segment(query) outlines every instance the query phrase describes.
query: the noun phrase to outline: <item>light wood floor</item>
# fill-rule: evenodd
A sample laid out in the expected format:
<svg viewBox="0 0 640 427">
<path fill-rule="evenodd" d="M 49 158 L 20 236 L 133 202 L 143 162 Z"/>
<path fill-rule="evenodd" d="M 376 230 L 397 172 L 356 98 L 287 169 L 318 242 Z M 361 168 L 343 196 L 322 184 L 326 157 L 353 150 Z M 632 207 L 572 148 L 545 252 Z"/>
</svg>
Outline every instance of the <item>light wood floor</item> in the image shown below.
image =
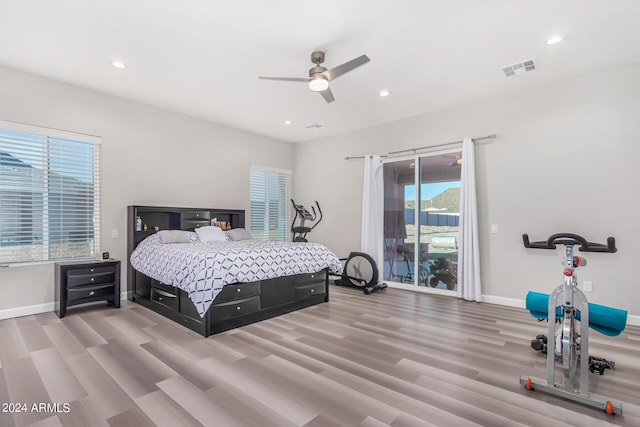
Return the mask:
<svg viewBox="0 0 640 427">
<path fill-rule="evenodd" d="M 597 426 L 609 423 L 628 426 L 640 426 L 640 328 L 629 326 L 624 334 L 613 339 L 594 333 L 590 336 L 593 353 L 615 360 L 617 370 L 591 376 L 591 391 L 623 402 L 623 416 L 607 416 L 604 412 L 522 388 L 518 380 L 522 373 L 545 378 L 545 357 L 529 348 L 529 341 L 537 334 L 545 332 L 546 324 L 535 321 L 524 310 L 390 289 L 367 296 L 356 290 L 332 287 L 330 302 L 204 339 L 194 333 L 136 304 L 126 302 L 121 310 L 101 306 L 70 308 L 62 321 L 50 313 L 0 321 L 0 403 L 27 404 L 27 413 L 0 412 L 0 426 L 201 426 L 367 426 L 513 426 L 517 425 L 546 426 L 562 425 Z M 69 403 L 69 411 L 52 412 L 52 407 L 33 413 L 33 403 Z"/>
</svg>

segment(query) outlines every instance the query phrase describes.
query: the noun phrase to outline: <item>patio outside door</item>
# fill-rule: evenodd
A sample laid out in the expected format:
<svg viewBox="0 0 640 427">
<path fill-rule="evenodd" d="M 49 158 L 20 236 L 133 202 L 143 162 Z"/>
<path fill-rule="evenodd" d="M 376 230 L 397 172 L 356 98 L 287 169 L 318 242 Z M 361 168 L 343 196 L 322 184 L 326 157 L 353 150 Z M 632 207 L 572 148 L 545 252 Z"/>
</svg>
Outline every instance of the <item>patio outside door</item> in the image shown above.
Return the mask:
<svg viewBox="0 0 640 427">
<path fill-rule="evenodd" d="M 420 287 L 424 289 L 437 289 L 447 294 L 457 290 L 457 274 L 459 231 L 459 215 L 461 152 L 455 151 L 386 161 L 383 167 L 384 191 L 384 218 L 383 273 L 384 280 L 404 286 Z"/>
</svg>

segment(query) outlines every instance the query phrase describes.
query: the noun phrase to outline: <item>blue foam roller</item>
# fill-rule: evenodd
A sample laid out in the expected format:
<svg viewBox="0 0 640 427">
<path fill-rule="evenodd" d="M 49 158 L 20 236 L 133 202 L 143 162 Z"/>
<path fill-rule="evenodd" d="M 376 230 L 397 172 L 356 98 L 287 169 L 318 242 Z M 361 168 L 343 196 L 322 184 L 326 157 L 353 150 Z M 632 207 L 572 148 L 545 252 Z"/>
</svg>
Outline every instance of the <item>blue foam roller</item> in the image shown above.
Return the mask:
<svg viewBox="0 0 640 427">
<path fill-rule="evenodd" d="M 627 311 L 596 304 L 588 303 L 589 309 L 589 327 L 605 335 L 612 336 L 617 336 L 625 330 L 627 317 Z M 535 292 L 528 292 L 526 299 L 526 307 L 530 312 L 533 317 L 540 319 L 548 319 L 548 311 L 549 295 Z M 556 318 L 562 318 L 562 311 L 560 305 L 556 309 Z M 580 310 L 577 310 L 576 319 L 580 320 Z"/>
</svg>

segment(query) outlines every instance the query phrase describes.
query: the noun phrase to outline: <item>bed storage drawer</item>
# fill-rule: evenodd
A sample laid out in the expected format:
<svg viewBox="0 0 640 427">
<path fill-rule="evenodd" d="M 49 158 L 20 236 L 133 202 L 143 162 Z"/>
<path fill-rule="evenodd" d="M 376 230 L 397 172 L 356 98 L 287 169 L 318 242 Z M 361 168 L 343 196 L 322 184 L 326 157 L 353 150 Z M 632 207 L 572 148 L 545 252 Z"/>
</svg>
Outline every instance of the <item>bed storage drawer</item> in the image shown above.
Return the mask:
<svg viewBox="0 0 640 427">
<path fill-rule="evenodd" d="M 151 279 L 151 286 L 159 289 L 165 292 L 173 295 L 177 295 L 179 288 L 169 285 L 163 283 L 157 280 L 153 279 Z"/>
<path fill-rule="evenodd" d="M 307 273 L 296 275 L 296 285 L 304 285 L 321 283 L 325 283 L 326 276 L 324 272 L 320 272 L 316 273 Z"/>
<path fill-rule="evenodd" d="M 177 309 L 177 305 L 178 299 L 176 295 L 165 291 L 156 287 L 151 287 L 150 300 L 154 302 L 167 308 L 175 311 Z"/>
<path fill-rule="evenodd" d="M 224 286 L 222 290 L 216 297 L 214 301 L 214 304 L 233 300 L 246 298 L 254 296 L 259 296 L 261 292 L 260 282 L 241 283 L 237 284 L 232 284 Z"/>
<path fill-rule="evenodd" d="M 260 311 L 261 305 L 259 296 L 254 296 L 252 297 L 230 301 L 212 305 L 210 309 L 211 322 L 219 321 L 233 317 L 243 315 Z"/>
<path fill-rule="evenodd" d="M 321 282 L 296 286 L 295 291 L 295 296 L 297 300 L 307 298 L 313 297 L 317 295 L 322 295 L 326 294 L 326 285 L 324 281 Z"/>
</svg>

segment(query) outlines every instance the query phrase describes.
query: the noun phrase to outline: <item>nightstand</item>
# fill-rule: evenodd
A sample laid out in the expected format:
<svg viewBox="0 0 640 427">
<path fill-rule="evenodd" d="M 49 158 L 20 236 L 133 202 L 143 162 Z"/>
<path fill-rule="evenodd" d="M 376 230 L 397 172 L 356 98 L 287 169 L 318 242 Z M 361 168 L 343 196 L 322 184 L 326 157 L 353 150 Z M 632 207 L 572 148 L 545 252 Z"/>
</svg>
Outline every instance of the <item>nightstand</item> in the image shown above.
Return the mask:
<svg viewBox="0 0 640 427">
<path fill-rule="evenodd" d="M 103 261 L 91 260 L 87 261 L 79 261 L 57 262 L 55 266 L 55 294 L 56 298 L 55 305 L 55 310 L 60 318 L 65 317 L 67 307 L 98 301 L 106 301 L 118 309 L 120 305 L 120 260 L 110 259 Z"/>
</svg>

